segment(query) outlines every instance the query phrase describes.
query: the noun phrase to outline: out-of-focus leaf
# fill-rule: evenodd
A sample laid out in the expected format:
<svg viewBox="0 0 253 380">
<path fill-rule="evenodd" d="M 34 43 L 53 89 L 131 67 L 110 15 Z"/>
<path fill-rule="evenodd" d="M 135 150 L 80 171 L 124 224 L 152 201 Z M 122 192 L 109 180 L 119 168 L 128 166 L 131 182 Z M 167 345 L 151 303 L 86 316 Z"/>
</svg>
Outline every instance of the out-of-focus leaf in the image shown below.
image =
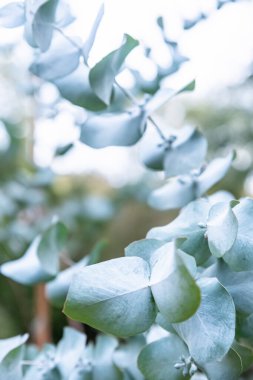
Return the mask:
<svg viewBox="0 0 253 380">
<path fill-rule="evenodd" d="M 72 103 L 76 105 L 87 109 L 93 111 L 101 111 L 107 107 L 105 103 L 97 97 L 91 88 L 89 82 L 89 68 L 83 64 L 79 64 L 76 70 L 70 74 L 64 77 L 56 79 L 53 82 L 57 87 L 61 95 Z"/>
<path fill-rule="evenodd" d="M 178 94 L 189 91 L 193 91 L 195 88 L 195 80 L 194 80 L 189 83 L 181 88 L 175 90 L 167 88 L 162 88 L 157 91 L 145 105 L 145 108 L 149 115 L 150 114 L 156 111 L 170 100 L 175 96 Z"/>
<path fill-rule="evenodd" d="M 202 300 L 199 308 L 195 314 L 188 320 L 177 324 L 172 325 L 186 343 L 193 358 L 198 364 L 202 365 L 207 362 L 209 362 L 223 358 L 230 348 L 233 342 L 235 334 L 235 309 L 232 297 L 230 295 L 217 279 L 213 278 L 202 278 L 197 282 L 201 289 L 201 296 Z"/>
<path fill-rule="evenodd" d="M 253 199 L 245 198 L 238 205 L 234 207 L 233 211 L 238 221 L 238 231 L 236 239 L 232 247 L 223 257 L 229 266 L 235 271 L 248 271 L 253 270 L 253 257 L 252 253 L 253 247 L 252 231 L 253 225 L 253 220 L 252 216 L 253 210 Z"/>
<path fill-rule="evenodd" d="M 70 4 L 66 1 L 61 0 L 61 2 L 60 6 L 57 7 L 55 15 L 55 23 L 59 29 L 67 26 L 72 23 L 75 19 L 75 18 L 72 13 L 71 10 Z"/>
<path fill-rule="evenodd" d="M 157 250 L 152 259 L 153 262 L 151 276 L 151 289 L 156 303 L 160 312 L 168 321 L 172 323 L 184 321 L 193 315 L 200 305 L 200 291 L 194 280 L 188 270 L 182 258 L 175 248 L 173 243 L 168 243 Z"/>
<path fill-rule="evenodd" d="M 151 343 L 145 347 L 144 347 L 139 356 L 138 361 L 138 365 L 141 371 L 147 380 L 163 380 L 167 379 L 174 380 L 186 380 L 191 377 L 188 375 L 184 376 L 181 370 L 175 368 L 175 364 L 180 361 L 181 356 L 189 357 L 189 352 L 186 345 L 183 342 L 177 335 L 171 334 L 170 336 Z"/>
<path fill-rule="evenodd" d="M 27 285 L 32 285 L 41 282 L 45 282 L 50 280 L 55 277 L 59 269 L 59 256 L 66 238 L 66 230 L 64 225 L 58 222 L 52 224 L 45 232 L 45 233 L 36 237 L 24 255 L 19 259 L 4 263 L 1 267 L 1 273 L 15 281 Z"/>
<path fill-rule="evenodd" d="M 114 114 L 96 115 L 89 118 L 82 127 L 80 137 L 80 141 L 94 148 L 103 148 L 109 146 L 130 146 L 135 144 L 142 136 L 145 130 L 147 117 L 145 112 L 139 108 L 138 108 L 130 112 L 126 112 L 118 114 Z"/>
<path fill-rule="evenodd" d="M 91 50 L 95 40 L 98 29 L 103 17 L 104 13 L 104 5 L 103 3 L 100 7 L 95 20 L 92 26 L 92 28 L 86 41 L 83 46 L 82 52 L 86 63 L 87 64 L 88 59 L 90 51 Z"/>
<path fill-rule="evenodd" d="M 58 147 L 55 152 L 55 156 L 62 156 L 69 152 L 74 146 L 74 144 L 72 143 L 68 143 L 68 144 L 61 146 Z"/>
<path fill-rule="evenodd" d="M 25 342 L 26 342 L 28 338 L 28 334 L 0 340 L 0 380 L 23 380 L 22 372 L 22 368 L 21 361 L 23 357 L 23 346 Z"/>
<path fill-rule="evenodd" d="M 252 349 L 243 345 L 238 343 L 239 342 L 234 341 L 232 348 L 239 356 L 241 360 L 242 368 L 243 372 L 248 370 L 252 365 L 253 361 L 253 353 Z"/>
<path fill-rule="evenodd" d="M 68 39 L 64 38 L 61 34 L 57 34 L 52 40 L 51 47 L 44 52 L 40 54 L 38 58 L 31 64 L 30 70 L 33 74 L 45 80 L 52 81 L 58 78 L 64 77 L 68 75 L 72 72 L 78 67 L 79 63 L 80 55 L 80 51 L 77 46 L 74 46 Z"/>
<path fill-rule="evenodd" d="M 212 206 L 209 212 L 207 223 L 207 228 L 208 242 L 210 250 L 214 256 L 218 257 L 222 257 L 226 252 L 230 250 L 234 243 L 237 235 L 238 227 L 238 223 L 235 215 L 232 209 L 233 205 L 233 201 L 229 203 L 225 202 L 220 202 Z"/>
<path fill-rule="evenodd" d="M 221 359 L 223 360 L 219 360 L 212 362 L 208 362 L 204 363 L 202 367 L 208 378 L 212 380 L 238 380 L 240 375 L 242 371 L 242 364 L 240 356 L 234 349 L 230 349 L 226 355 Z"/>
<path fill-rule="evenodd" d="M 54 28 L 53 23 L 54 23 L 56 11 L 59 0 L 35 0 L 37 1 L 30 0 L 26 0 L 26 16 L 25 35 L 29 44 L 33 47 L 39 47 L 42 52 L 45 52 L 50 46 L 53 34 Z"/>
<path fill-rule="evenodd" d="M 129 35 L 125 35 L 123 43 L 119 48 L 113 51 L 106 56 L 91 69 L 89 76 L 91 87 L 95 93 L 105 104 L 109 105 L 111 99 L 113 88 L 115 78 L 119 72 L 127 56 L 139 43 Z"/>
<path fill-rule="evenodd" d="M 107 380 L 122 380 L 122 375 L 119 369 L 115 365 L 113 361 L 113 357 L 115 350 L 118 345 L 118 341 L 113 337 L 109 336 L 99 335 L 96 340 L 96 343 L 94 347 L 93 356 L 93 375 L 92 380 L 98 380 L 102 379 Z"/>
<path fill-rule="evenodd" d="M 219 158 L 212 161 L 200 175 L 184 176 L 173 178 L 166 184 L 160 188 L 157 189 L 152 192 L 148 200 L 149 204 L 153 207 L 161 210 L 181 208 L 193 200 L 200 197 L 210 188 L 220 180 L 222 179 L 229 169 L 234 158 L 234 152 L 223 158 Z"/>
<path fill-rule="evenodd" d="M 126 257 L 112 260 L 89 266 L 84 268 L 76 274 L 71 283 L 64 309 L 64 313 L 73 319 L 78 320 L 102 331 L 118 336 L 124 337 L 137 334 L 147 330 L 155 320 L 156 312 L 155 306 L 149 285 L 149 281 L 150 271 L 148 263 L 139 257 Z"/>
<path fill-rule="evenodd" d="M 65 327 L 64 330 L 63 336 L 59 343 L 58 343 L 55 355 L 55 361 L 59 371 L 63 379 L 69 379 L 71 374 L 79 360 L 85 347 L 86 341 L 86 336 L 82 333 L 81 333 L 74 329 L 69 327 Z"/>
<path fill-rule="evenodd" d="M 7 27 L 5 28 L 10 28 L 17 27 L 24 24 L 25 20 L 25 14 L 24 3 L 22 2 L 14 2 L 6 5 L 0 8 L 0 26 Z"/>
<path fill-rule="evenodd" d="M 139 335 L 134 337 L 129 338 L 126 342 L 122 342 L 116 350 L 113 355 L 113 360 L 117 367 L 121 369 L 123 373 L 127 373 L 130 377 L 130 379 L 138 380 L 142 380 L 144 379 L 142 375 L 137 366 L 137 359 L 141 349 L 146 345 L 146 341 L 143 335 Z"/>
</svg>

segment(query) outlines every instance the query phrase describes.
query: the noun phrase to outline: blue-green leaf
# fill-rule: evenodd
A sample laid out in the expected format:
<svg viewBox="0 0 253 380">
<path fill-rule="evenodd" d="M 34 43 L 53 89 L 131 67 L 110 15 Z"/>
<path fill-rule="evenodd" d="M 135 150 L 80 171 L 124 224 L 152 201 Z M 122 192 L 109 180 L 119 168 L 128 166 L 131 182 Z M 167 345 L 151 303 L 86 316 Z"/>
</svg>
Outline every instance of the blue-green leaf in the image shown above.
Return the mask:
<svg viewBox="0 0 253 380">
<path fill-rule="evenodd" d="M 207 375 L 208 379 L 215 380 L 238 380 L 240 375 L 242 371 L 242 364 L 240 356 L 234 349 L 230 349 L 226 355 L 220 360 L 203 364 L 202 368 Z"/>
<path fill-rule="evenodd" d="M 45 52 L 40 54 L 36 60 L 31 64 L 30 70 L 33 74 L 45 80 L 52 81 L 57 79 L 68 75 L 76 69 L 79 65 L 80 51 L 77 46 L 75 46 L 68 40 L 58 33 L 52 40 L 50 48 Z"/>
<path fill-rule="evenodd" d="M 190 375 L 183 376 L 182 370 L 175 368 L 175 364 L 180 361 L 182 356 L 189 357 L 189 352 L 187 347 L 179 337 L 173 334 L 170 335 L 170 336 L 151 343 L 145 347 L 141 352 L 138 358 L 138 365 L 141 371 L 147 380 L 163 380 L 167 379 L 172 380 L 186 380 L 190 378 Z"/>
<path fill-rule="evenodd" d="M 12 28 L 17 27 L 24 24 L 25 20 L 25 12 L 24 3 L 22 2 L 14 2 L 6 5 L 0 8 L 0 26 L 2 26 L 8 28 Z"/>
<path fill-rule="evenodd" d="M 89 118 L 82 127 L 81 132 L 80 141 L 94 148 L 101 148 L 109 146 L 130 146 L 135 144 L 142 136 L 145 130 L 147 117 L 144 111 L 139 108 L 132 111 L 116 114 L 95 115 Z"/>
<path fill-rule="evenodd" d="M 238 228 L 238 224 L 237 219 L 232 209 L 233 203 L 223 202 L 219 202 L 211 207 L 208 217 L 207 224 L 207 229 L 208 243 L 210 250 L 214 256 L 218 257 L 222 257 L 226 252 L 230 250 L 234 243 L 237 235 Z"/>
<path fill-rule="evenodd" d="M 102 20 L 104 13 L 104 5 L 103 3 L 100 7 L 95 20 L 92 26 L 92 28 L 90 32 L 88 37 L 83 46 L 82 52 L 84 57 L 85 62 L 87 63 L 89 56 L 90 51 L 94 43 L 96 37 L 97 31 Z"/>
<path fill-rule="evenodd" d="M 181 337 L 186 343 L 193 358 L 198 364 L 202 365 L 207 362 L 218 360 L 224 357 L 229 350 L 233 342 L 235 334 L 235 309 L 232 297 L 230 295 L 217 279 L 213 278 L 202 278 L 197 282 L 201 289 L 201 295 L 202 299 L 200 307 L 192 317 L 186 321 L 177 324 L 173 324 L 173 326 Z"/>
<path fill-rule="evenodd" d="M 125 256 L 137 256 L 142 258 L 148 262 L 150 262 L 151 259 L 155 251 L 165 244 L 165 242 L 163 241 L 158 240 L 154 239 L 141 239 L 143 240 L 136 241 L 132 243 L 125 248 Z"/>
<path fill-rule="evenodd" d="M 171 323 L 180 322 L 186 320 L 194 314 L 200 305 L 200 291 L 189 271 L 187 267 L 187 265 L 191 265 L 188 261 L 186 264 L 183 258 L 175 248 L 173 243 L 168 243 L 156 251 L 152 258 L 151 285 L 151 289 L 157 306 L 161 314 Z"/>
<path fill-rule="evenodd" d="M 28 338 L 28 334 L 0 340 L 0 380 L 23 380 L 22 372 L 22 368 L 21 361 L 23 357 L 23 346 L 25 342 L 26 342 Z"/>
<path fill-rule="evenodd" d="M 139 43 L 129 35 L 125 35 L 123 43 L 119 48 L 113 51 L 106 56 L 93 67 L 90 72 L 89 78 L 91 86 L 95 93 L 105 104 L 109 105 L 111 99 L 113 88 L 115 78 L 119 72 L 127 56 Z"/>
<path fill-rule="evenodd" d="M 147 330 L 156 318 L 156 311 L 149 284 L 150 269 L 148 263 L 139 257 L 126 257 L 124 258 L 119 258 L 86 267 L 80 270 L 72 280 L 64 308 L 64 313 L 73 319 L 78 320 L 102 331 L 118 336 L 131 336 Z"/>
<path fill-rule="evenodd" d="M 253 270 L 253 240 L 252 236 L 253 220 L 252 216 L 253 210 L 253 199 L 248 198 L 241 200 L 238 205 L 234 207 L 233 211 L 238 221 L 238 231 L 237 236 L 235 242 L 232 247 L 223 257 L 230 267 L 235 271 L 248 271 Z"/>
<path fill-rule="evenodd" d="M 88 75 L 89 77 L 89 69 L 85 64 L 80 64 L 75 71 L 68 75 L 64 77 L 53 80 L 53 82 L 57 87 L 62 96 L 63 97 L 78 106 L 83 107 L 89 110 L 94 111 L 100 111 L 106 108 L 106 104 L 99 99 L 95 94 L 91 88 L 89 82 Z"/>
</svg>

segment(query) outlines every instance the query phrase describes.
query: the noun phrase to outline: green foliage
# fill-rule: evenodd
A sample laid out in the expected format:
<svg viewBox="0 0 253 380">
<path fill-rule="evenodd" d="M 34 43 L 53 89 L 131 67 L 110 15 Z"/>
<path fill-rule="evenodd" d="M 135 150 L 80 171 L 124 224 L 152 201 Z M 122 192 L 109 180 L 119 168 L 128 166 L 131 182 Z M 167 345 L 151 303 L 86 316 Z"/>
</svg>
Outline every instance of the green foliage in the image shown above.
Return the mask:
<svg viewBox="0 0 253 380">
<path fill-rule="evenodd" d="M 163 79 L 179 69 L 185 59 L 178 51 L 177 43 L 167 38 L 163 18 L 157 20 L 164 43 L 171 51 L 173 65 L 163 70 L 157 64 L 157 76 L 152 83 L 144 80 L 138 72 L 131 70 L 135 82 L 131 92 L 117 84 L 117 76 L 125 65 L 128 56 L 134 48 L 138 48 L 139 42 L 129 35 L 125 35 L 122 45 L 104 57 L 93 67 L 89 67 L 89 57 L 104 11 L 103 5 L 99 11 L 86 41 L 68 36 L 62 29 L 73 21 L 68 5 L 59 0 L 29 0 L 25 4 L 13 3 L 0 9 L 0 24 L 10 28 L 24 24 L 26 41 L 38 51 L 29 71 L 41 80 L 53 83 L 62 97 L 89 115 L 84 122 L 79 123 L 80 141 L 94 148 L 135 145 L 143 137 L 141 159 L 148 169 L 164 171 L 166 182 L 150 194 L 149 205 L 161 210 L 183 208 L 178 216 L 166 226 L 153 228 L 148 232 L 147 238 L 130 244 L 125 250 L 126 256 L 98 263 L 103 242 L 91 252 L 68 268 L 61 263 L 67 260 L 65 249 L 68 244 L 66 227 L 57 219 L 47 228 L 43 226 L 36 237 L 29 235 L 30 248 L 16 259 L 1 263 L 1 274 L 21 284 L 32 285 L 46 283 L 46 294 L 51 303 L 61 308 L 68 317 L 108 334 L 131 339 L 120 341 L 111 336 L 99 335 L 94 343 L 86 343 L 86 335 L 67 327 L 57 347 L 49 343 L 38 352 L 24 345 L 28 335 L 0 341 L 0 379 L 77 380 L 166 380 L 194 379 L 195 375 L 202 374 L 210 380 L 236 380 L 253 364 L 253 348 L 252 257 L 252 199 L 232 200 L 233 196 L 217 194 L 208 198 L 207 192 L 226 175 L 235 157 L 233 152 L 222 158 L 217 158 L 206 164 L 207 142 L 201 131 L 194 128 L 182 128 L 179 132 L 172 130 L 162 131 L 153 118 L 153 114 L 175 95 L 194 89 L 194 81 L 180 89 L 174 90 L 164 87 Z M 14 193 L 15 202 L 10 198 L 6 218 L 18 211 L 18 204 L 41 203 L 40 193 L 34 191 L 36 200 L 30 200 L 18 183 L 7 188 Z M 152 125 L 157 133 L 150 145 L 145 143 L 146 132 Z M 200 15 L 194 20 L 185 20 L 184 29 L 190 29 L 206 16 Z M 154 341 L 150 342 L 155 323 L 163 327 Z M 55 152 L 57 156 L 62 155 L 74 146 L 71 142 Z M 150 59 L 150 48 L 145 48 L 144 56 Z"/>
</svg>

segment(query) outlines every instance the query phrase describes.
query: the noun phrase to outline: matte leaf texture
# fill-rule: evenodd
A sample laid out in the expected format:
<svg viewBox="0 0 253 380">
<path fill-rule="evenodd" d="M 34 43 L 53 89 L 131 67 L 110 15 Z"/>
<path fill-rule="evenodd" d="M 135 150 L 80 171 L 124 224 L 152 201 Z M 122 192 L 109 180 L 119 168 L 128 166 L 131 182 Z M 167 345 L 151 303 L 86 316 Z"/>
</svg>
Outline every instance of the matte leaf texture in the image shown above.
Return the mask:
<svg viewBox="0 0 253 380">
<path fill-rule="evenodd" d="M 147 237 L 150 238 L 159 239 L 165 241 L 171 241 L 177 238 L 187 238 L 177 241 L 177 246 L 185 252 L 195 257 L 197 264 L 200 265 L 204 263 L 210 256 L 210 252 L 207 240 L 205 237 L 206 228 L 205 226 L 208 214 L 211 204 L 207 198 L 202 198 L 192 202 L 181 210 L 180 215 L 167 225 L 153 228 L 148 232 Z"/>
<path fill-rule="evenodd" d="M 59 273 L 55 279 L 51 281 L 49 281 L 46 285 L 46 295 L 49 300 L 54 306 L 58 307 L 62 307 L 66 298 L 71 281 L 74 276 L 80 269 L 88 264 L 88 257 L 85 257 L 85 258 L 81 260 L 77 263 Z"/>
<path fill-rule="evenodd" d="M 53 23 L 54 23 L 56 11 L 59 0 L 39 0 L 35 1 L 31 0 L 26 0 L 26 14 L 25 35 L 28 43 L 33 47 L 39 47 L 42 52 L 45 52 L 50 46 L 53 34 L 54 28 Z"/>
<path fill-rule="evenodd" d="M 113 360 L 117 367 L 121 369 L 122 372 L 128 375 L 130 379 L 139 380 L 144 380 L 143 376 L 137 366 L 137 359 L 139 354 L 141 350 L 146 344 L 146 340 L 143 335 L 139 335 L 134 337 L 129 338 L 126 342 L 122 342 L 118 348 L 114 351 L 113 356 Z"/>
<path fill-rule="evenodd" d="M 195 80 L 194 80 L 189 83 L 181 88 L 177 89 L 163 88 L 161 88 L 146 102 L 145 107 L 146 111 L 150 114 L 156 111 L 161 107 L 163 106 L 175 96 L 178 94 L 185 92 L 192 91 L 195 89 Z"/>
<path fill-rule="evenodd" d="M 80 53 L 80 49 L 60 34 L 56 34 L 52 40 L 50 48 L 45 52 L 40 54 L 36 60 L 31 64 L 30 70 L 33 74 L 48 81 L 52 81 L 58 78 L 66 76 L 75 70 L 79 65 Z"/>
<path fill-rule="evenodd" d="M 113 355 L 117 346 L 118 346 L 118 341 L 113 337 L 109 336 L 105 336 L 99 335 L 96 340 L 96 343 L 94 347 L 93 354 L 93 372 L 92 370 L 93 375 L 92 380 L 98 380 L 102 379 L 107 380 L 122 380 L 122 374 L 120 370 L 116 367 L 113 361 Z"/>
<path fill-rule="evenodd" d="M 220 284 L 218 280 L 214 278 L 202 278 L 197 282 L 201 289 L 201 294 L 202 298 L 200 307 L 195 314 L 191 318 L 184 322 L 172 325 L 188 346 L 191 355 L 196 362 L 200 365 L 217 360 L 222 359 L 229 350 L 233 342 L 235 334 L 235 309 L 232 297 L 229 294 L 224 287 Z"/>
<path fill-rule="evenodd" d="M 188 174 L 190 170 L 201 166 L 205 157 L 207 148 L 207 144 L 206 140 L 203 136 L 197 129 L 190 127 L 185 127 L 178 130 L 172 130 L 164 142 L 158 134 L 154 135 L 151 141 L 148 137 L 142 140 L 140 148 L 140 154 L 142 162 L 151 169 L 156 170 L 164 170 L 167 177 L 184 174 Z"/>
<path fill-rule="evenodd" d="M 165 154 L 164 163 L 165 176 L 169 177 L 187 174 L 193 169 L 198 168 L 203 164 L 203 161 L 206 155 L 207 147 L 207 141 L 203 136 L 197 129 L 193 129 L 190 135 L 191 136 L 187 136 L 185 141 L 180 143 L 176 141 L 172 144 L 172 148 L 167 150 Z"/>
<path fill-rule="evenodd" d="M 244 314 L 249 314 L 253 313 L 253 271 L 239 272 L 232 271 L 228 265 L 224 261 L 220 260 L 213 265 L 208 268 L 203 274 L 204 276 L 209 277 L 216 277 L 227 290 L 231 295 L 235 304 L 237 310 Z"/>
<path fill-rule="evenodd" d="M 0 380 L 23 380 L 21 361 L 23 357 L 23 346 L 25 342 L 26 342 L 28 338 L 28 334 L 0 340 Z"/>
<path fill-rule="evenodd" d="M 252 349 L 248 347 L 238 343 L 239 342 L 234 341 L 232 348 L 239 356 L 241 360 L 242 368 L 243 372 L 244 371 L 248 370 L 251 366 L 253 362 L 253 353 Z"/>
<path fill-rule="evenodd" d="M 167 379 L 174 380 L 184 380 L 191 379 L 189 375 L 183 376 L 182 370 L 175 368 L 175 364 L 180 361 L 180 357 L 182 356 L 189 357 L 189 352 L 187 347 L 179 337 L 173 334 L 169 336 L 157 341 L 151 343 L 145 347 L 141 352 L 138 359 L 138 365 L 146 380 L 163 380 Z"/>
<path fill-rule="evenodd" d="M 42 366 L 38 365 L 33 365 L 27 366 L 27 370 L 24 376 L 24 380 L 62 380 L 61 375 L 56 365 L 55 357 L 56 351 L 56 347 L 51 344 L 45 344 L 39 353 L 34 359 L 36 363 L 42 364 Z"/>
<path fill-rule="evenodd" d="M 82 354 L 85 347 L 86 341 L 86 336 L 74 329 L 69 327 L 65 327 L 63 336 L 61 340 L 58 344 L 55 354 L 55 363 L 58 368 L 60 374 L 62 379 L 68 380 L 78 361 Z"/>
<path fill-rule="evenodd" d="M 112 260 L 89 266 L 84 268 L 76 274 L 71 283 L 64 309 L 64 313 L 71 318 L 87 324 L 99 330 L 118 336 L 125 337 L 138 334 L 147 330 L 155 320 L 156 314 L 156 309 L 149 285 L 150 269 L 148 263 L 139 257 L 126 257 Z"/>
<path fill-rule="evenodd" d="M 151 260 L 153 255 L 156 251 L 158 249 L 164 245 L 165 243 L 166 242 L 154 239 L 141 239 L 143 240 L 136 241 L 132 243 L 125 248 L 125 256 L 137 256 L 142 258 L 148 262 L 149 264 Z"/>
<path fill-rule="evenodd" d="M 95 245 L 90 254 L 86 256 L 78 262 L 72 265 L 71 267 L 64 270 L 59 273 L 54 280 L 51 281 L 46 284 L 46 295 L 49 300 L 54 306 L 62 308 L 66 298 L 71 281 L 74 275 L 83 267 L 87 265 L 91 265 L 97 263 L 100 259 L 101 254 L 106 245 L 106 242 L 102 240 Z"/>
<path fill-rule="evenodd" d="M 238 231 L 237 236 L 235 242 L 232 247 L 223 257 L 229 266 L 235 271 L 248 271 L 253 270 L 253 236 L 252 238 L 253 220 L 252 216 L 253 214 L 253 199 L 247 198 L 241 200 L 239 204 L 235 206 L 233 210 L 236 217 L 238 221 Z"/>
<path fill-rule="evenodd" d="M 124 37 L 124 40 L 121 46 L 107 55 L 92 68 L 89 75 L 90 84 L 95 93 L 105 104 L 109 105 L 112 95 L 115 78 L 119 72 L 126 58 L 131 51 L 138 45 L 138 41 L 134 39 L 130 36 L 126 34 Z"/>
<path fill-rule="evenodd" d="M 57 87 L 62 97 L 68 100 L 75 105 L 79 106 L 91 111 L 100 111 L 106 108 L 106 104 L 97 97 L 90 86 L 88 75 L 89 77 L 89 68 L 84 64 L 79 64 L 76 70 L 64 77 L 53 80 L 53 82 Z"/>
<path fill-rule="evenodd" d="M 240 355 L 234 350 L 230 349 L 226 355 L 221 359 L 223 360 L 218 360 L 214 362 L 205 363 L 202 367 L 207 376 L 211 380 L 238 380 L 243 368 L 242 367 L 242 363 Z"/>
<path fill-rule="evenodd" d="M 12 28 L 20 26 L 24 24 L 25 22 L 25 12 L 24 3 L 22 2 L 14 2 L 6 5 L 0 8 L 0 26 L 8 28 Z"/>
<path fill-rule="evenodd" d="M 207 223 L 207 229 L 208 243 L 210 250 L 214 256 L 218 258 L 223 256 L 226 252 L 230 250 L 234 243 L 237 236 L 238 226 L 237 219 L 232 209 L 233 205 L 233 201 L 229 203 L 225 202 L 220 202 L 212 206 L 209 212 Z"/>
<path fill-rule="evenodd" d="M 209 163 L 204 171 L 197 175 L 191 175 L 174 178 L 168 181 L 168 183 L 157 189 L 152 192 L 149 197 L 148 202 L 154 208 L 162 210 L 179 208 L 183 207 L 190 202 L 200 197 L 214 185 L 224 177 L 231 165 L 234 158 L 234 153 L 232 153 L 223 158 L 214 159 L 211 163 Z"/>
<path fill-rule="evenodd" d="M 99 9 L 95 20 L 92 26 L 92 28 L 87 39 L 84 44 L 82 49 L 82 53 L 85 61 L 87 65 L 87 63 L 89 56 L 90 50 L 91 50 L 95 40 L 98 29 L 103 17 L 104 13 L 104 4 L 102 4 Z"/>
<path fill-rule="evenodd" d="M 1 266 L 1 273 L 5 276 L 19 283 L 27 285 L 33 285 L 42 282 L 48 281 L 55 277 L 59 269 L 59 256 L 66 237 L 66 231 L 64 226 L 60 223 L 55 223 L 42 234 L 36 237 L 26 252 L 21 258 L 5 263 Z"/>
<path fill-rule="evenodd" d="M 156 251 L 156 253 L 152 259 L 153 262 L 150 283 L 151 281 L 151 289 L 157 306 L 161 314 L 170 322 L 180 322 L 186 320 L 194 314 L 200 305 L 200 291 L 193 278 L 189 272 L 182 258 L 175 248 L 173 243 L 168 243 Z"/>
<path fill-rule="evenodd" d="M 145 111 L 138 107 L 130 112 L 126 112 L 117 114 L 109 114 L 91 116 L 83 125 L 81 129 L 80 141 L 94 148 L 103 148 L 109 146 L 130 146 L 135 144 L 142 136 L 145 130 L 147 118 Z"/>
</svg>

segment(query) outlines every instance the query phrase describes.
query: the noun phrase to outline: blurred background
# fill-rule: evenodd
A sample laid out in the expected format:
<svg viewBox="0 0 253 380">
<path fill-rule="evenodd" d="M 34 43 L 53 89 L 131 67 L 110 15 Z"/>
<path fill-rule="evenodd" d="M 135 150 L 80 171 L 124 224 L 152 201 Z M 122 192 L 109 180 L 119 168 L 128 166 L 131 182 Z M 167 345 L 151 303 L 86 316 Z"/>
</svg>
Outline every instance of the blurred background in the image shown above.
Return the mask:
<svg viewBox="0 0 253 380">
<path fill-rule="evenodd" d="M 57 90 L 51 83 L 42 83 L 28 71 L 34 53 L 22 38 L 23 28 L 9 29 L 0 28 L 0 250 L 0 264 L 22 256 L 35 236 L 45 228 L 56 214 L 68 227 L 69 236 L 66 248 L 67 256 L 71 262 L 77 261 L 90 252 L 98 242 L 104 242 L 100 260 L 123 255 L 125 247 L 134 240 L 142 239 L 151 227 L 168 223 L 178 213 L 156 211 L 146 206 L 146 197 L 150 190 L 162 177 L 145 168 L 141 163 L 139 149 L 141 142 L 131 148 L 107 148 L 96 150 L 78 142 L 79 127 L 87 116 L 84 110 L 73 106 L 60 98 Z M 104 17 L 90 59 L 91 66 L 118 46 L 124 33 L 128 33 L 141 42 L 141 46 L 128 56 L 127 68 L 119 76 L 118 81 L 130 91 L 136 77 L 143 92 L 151 95 L 157 88 L 157 78 L 160 74 L 173 89 L 196 78 L 196 88 L 194 92 L 180 95 L 159 110 L 154 119 L 164 128 L 180 128 L 186 125 L 198 126 L 205 134 L 209 143 L 209 158 L 221 155 L 235 147 L 237 156 L 228 175 L 214 190 L 223 189 L 230 191 L 237 198 L 247 195 L 253 196 L 253 37 L 253 1 L 165 0 L 143 0 L 106 0 Z M 21 285 L 0 276 L 0 339 L 34 329 L 39 306 L 35 301 L 36 289 Z M 76 21 L 64 30 L 68 35 L 86 38 L 101 2 L 94 1 L 71 0 L 71 8 Z M 62 334 L 62 328 L 67 322 L 60 309 L 50 306 L 50 328 L 54 340 L 58 340 Z M 10 1 L 0 0 L 3 5 Z"/>
</svg>

